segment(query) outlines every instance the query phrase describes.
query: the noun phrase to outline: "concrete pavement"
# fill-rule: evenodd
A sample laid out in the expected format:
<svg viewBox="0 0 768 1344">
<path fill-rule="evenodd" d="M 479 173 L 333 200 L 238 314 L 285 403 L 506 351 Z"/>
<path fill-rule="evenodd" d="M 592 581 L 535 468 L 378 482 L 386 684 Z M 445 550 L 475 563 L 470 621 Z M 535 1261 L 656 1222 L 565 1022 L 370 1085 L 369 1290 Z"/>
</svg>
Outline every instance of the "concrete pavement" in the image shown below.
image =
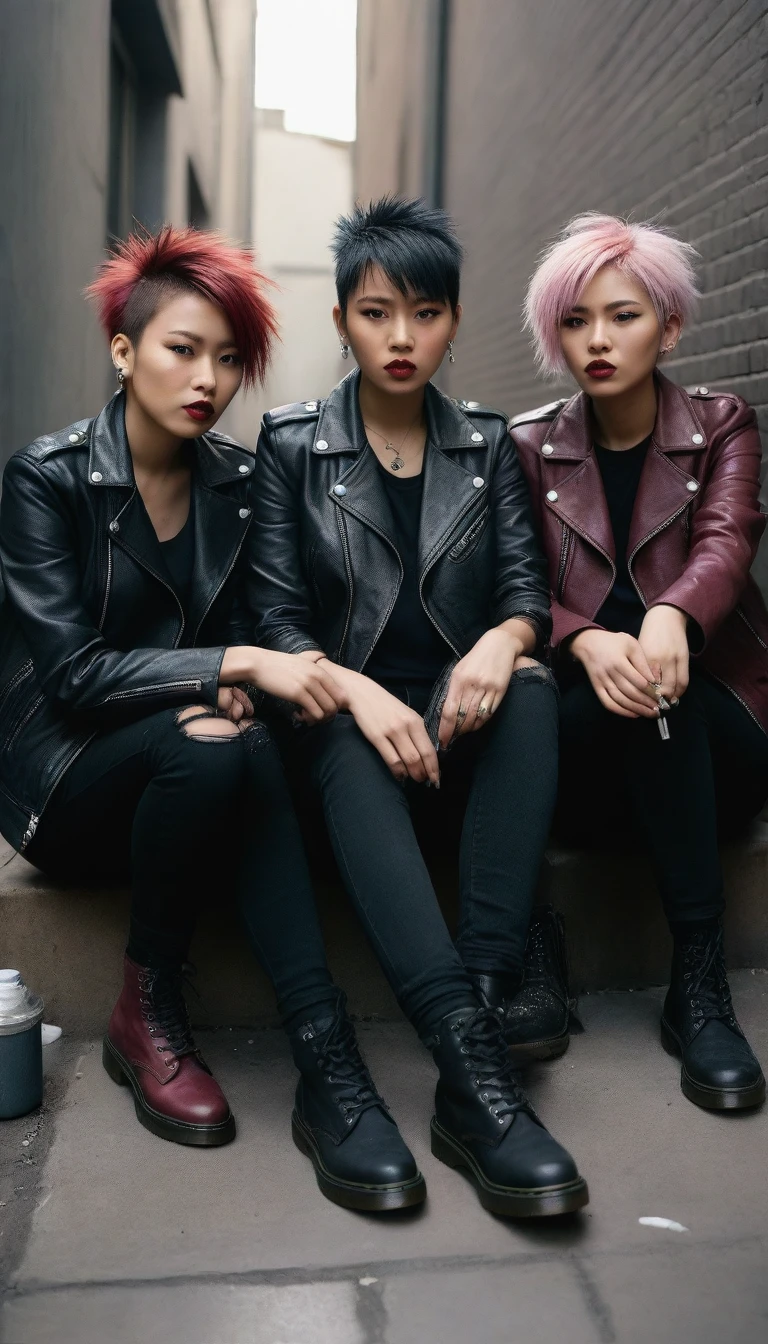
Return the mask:
<svg viewBox="0 0 768 1344">
<path fill-rule="evenodd" d="M 591 1202 L 584 1215 L 516 1224 L 485 1214 L 468 1182 L 432 1158 L 427 1141 L 434 1070 L 407 1025 L 361 1022 L 359 1035 L 372 1069 L 426 1175 L 430 1197 L 423 1213 L 380 1217 L 351 1214 L 322 1199 L 309 1164 L 291 1145 L 289 1118 L 294 1076 L 283 1035 L 277 1030 L 210 1032 L 200 1042 L 229 1095 L 240 1128 L 235 1143 L 219 1151 L 186 1149 L 156 1140 L 136 1124 L 129 1095 L 105 1076 L 97 1042 L 63 1042 L 47 1049 L 52 1080 L 45 1116 L 5 1125 L 0 1173 L 6 1289 L 0 1327 L 2 1344 L 417 1344 L 502 1344 L 673 1344 L 740 1344 L 768 1337 L 768 1112 L 718 1116 L 692 1107 L 679 1090 L 679 1067 L 658 1044 L 659 990 L 588 995 L 580 1003 L 586 1028 L 563 1058 L 530 1074 L 530 1092 L 551 1128 L 573 1151 L 590 1182 Z M 738 1012 L 758 1052 L 768 1060 L 768 974 L 745 971 L 732 976 Z M 668 1217 L 689 1230 L 678 1232 L 640 1225 L 640 1216 Z"/>
</svg>

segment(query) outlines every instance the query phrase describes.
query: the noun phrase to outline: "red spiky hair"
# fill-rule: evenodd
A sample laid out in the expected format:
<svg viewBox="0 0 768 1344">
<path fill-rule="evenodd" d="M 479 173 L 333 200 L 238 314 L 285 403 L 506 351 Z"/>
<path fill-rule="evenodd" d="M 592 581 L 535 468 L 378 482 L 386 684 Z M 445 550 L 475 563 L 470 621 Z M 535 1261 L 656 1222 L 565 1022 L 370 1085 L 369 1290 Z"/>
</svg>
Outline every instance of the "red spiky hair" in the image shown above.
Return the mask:
<svg viewBox="0 0 768 1344">
<path fill-rule="evenodd" d="M 134 233 L 117 244 L 110 258 L 103 263 L 85 294 L 95 301 L 102 325 L 110 341 L 120 332 L 136 343 L 148 321 L 154 316 L 164 295 L 190 289 L 222 308 L 229 321 L 243 366 L 243 382 L 246 387 L 264 379 L 269 362 L 272 342 L 277 332 L 276 315 L 262 289 L 271 282 L 256 269 L 252 250 L 238 246 L 216 233 L 166 225 L 156 235 L 149 232 Z"/>
</svg>

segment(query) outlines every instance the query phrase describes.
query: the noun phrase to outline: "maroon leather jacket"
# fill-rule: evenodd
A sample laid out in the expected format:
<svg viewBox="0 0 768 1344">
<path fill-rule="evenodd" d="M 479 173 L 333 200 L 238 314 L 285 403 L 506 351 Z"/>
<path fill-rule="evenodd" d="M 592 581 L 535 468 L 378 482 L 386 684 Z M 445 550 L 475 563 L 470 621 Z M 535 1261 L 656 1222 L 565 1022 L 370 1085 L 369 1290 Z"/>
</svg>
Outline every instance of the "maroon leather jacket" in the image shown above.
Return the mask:
<svg viewBox="0 0 768 1344">
<path fill-rule="evenodd" d="M 658 374 L 658 409 L 651 445 L 645 461 L 634 508 L 629 543 L 629 572 L 646 608 L 665 603 L 682 609 L 696 624 L 688 628 L 691 651 L 703 669 L 726 685 L 768 733 L 768 614 L 760 592 L 749 573 L 766 521 L 758 502 L 761 449 L 754 411 L 739 396 L 697 388 L 690 394 Z M 513 419 L 509 429 L 531 490 L 533 508 L 548 561 L 553 620 L 553 649 L 582 628 L 600 628 L 594 620 L 615 579 L 613 536 L 602 481 L 593 449 L 588 397 L 582 392 L 567 401 L 554 403 Z"/>
</svg>

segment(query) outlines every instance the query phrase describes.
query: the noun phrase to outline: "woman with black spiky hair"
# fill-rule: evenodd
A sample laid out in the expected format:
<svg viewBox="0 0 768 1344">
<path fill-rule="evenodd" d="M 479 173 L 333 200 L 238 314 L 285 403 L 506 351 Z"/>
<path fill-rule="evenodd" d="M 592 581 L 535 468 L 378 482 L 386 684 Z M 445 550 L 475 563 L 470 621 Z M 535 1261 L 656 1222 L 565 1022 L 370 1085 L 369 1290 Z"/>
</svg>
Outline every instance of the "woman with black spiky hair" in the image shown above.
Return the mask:
<svg viewBox="0 0 768 1344">
<path fill-rule="evenodd" d="M 432 1151 L 448 1165 L 467 1168 L 487 1209 L 514 1217 L 574 1211 L 587 1202 L 587 1189 L 570 1155 L 544 1130 L 512 1074 L 494 998 L 503 986 L 518 987 L 534 889 L 556 797 L 557 698 L 550 674 L 531 656 L 546 643 L 551 628 L 546 570 L 534 536 L 527 489 L 501 413 L 446 397 L 430 381 L 454 346 L 461 315 L 459 286 L 462 251 L 448 216 L 419 202 L 386 198 L 339 220 L 334 243 L 338 300 L 333 315 L 344 358 L 352 351 L 359 366 L 323 402 L 300 403 L 266 414 L 257 452 L 256 509 L 250 593 L 259 644 L 316 661 L 329 670 L 340 690 L 344 711 L 333 722 L 295 734 L 295 748 L 322 796 L 330 836 L 342 877 L 402 1008 L 432 1051 L 440 1072 L 432 1130 Z M 442 776 L 469 778 L 460 854 L 461 917 L 455 946 L 444 921 L 411 822 L 411 805 L 422 786 L 440 787 Z M 304 1146 L 319 1170 L 340 1161 L 340 1148 L 324 1140 L 321 1115 L 308 1105 L 298 1117 Z"/>
</svg>

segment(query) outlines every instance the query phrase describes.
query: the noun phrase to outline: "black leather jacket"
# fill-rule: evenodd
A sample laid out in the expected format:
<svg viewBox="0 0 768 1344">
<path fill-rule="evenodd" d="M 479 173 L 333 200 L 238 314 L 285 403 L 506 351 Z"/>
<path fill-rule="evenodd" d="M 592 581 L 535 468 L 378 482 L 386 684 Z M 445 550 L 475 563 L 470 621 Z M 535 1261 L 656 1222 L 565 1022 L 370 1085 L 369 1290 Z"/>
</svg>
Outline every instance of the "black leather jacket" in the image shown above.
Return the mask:
<svg viewBox="0 0 768 1344">
<path fill-rule="evenodd" d="M 290 654 L 321 647 L 330 658 L 357 671 L 362 671 L 393 609 L 402 576 L 389 507 L 374 455 L 367 445 L 358 402 L 359 371 L 353 371 L 322 401 L 286 406 L 265 415 L 258 447 L 254 485 L 255 524 L 250 545 L 249 599 L 257 624 L 256 643 Z M 454 402 L 430 384 L 425 391 L 428 434 L 424 463 L 424 490 L 418 546 L 422 600 L 427 613 L 457 656 L 463 656 L 488 629 L 516 615 L 528 618 L 545 642 L 551 630 L 546 566 L 534 533 L 527 486 L 502 414 L 469 402 Z"/>
<path fill-rule="evenodd" d="M 195 551 L 191 605 L 185 617 L 173 589 L 157 538 L 137 490 L 124 427 L 124 395 L 118 392 L 99 416 L 40 438 L 11 458 L 4 471 L 0 517 L 0 831 L 18 849 L 26 848 L 52 791 L 74 759 L 99 730 L 170 707 L 199 702 L 216 705 L 220 665 L 227 644 L 249 642 L 251 632 L 241 621 L 239 554 L 252 520 L 253 454 L 214 431 L 195 441 L 194 485 Z"/>
</svg>

